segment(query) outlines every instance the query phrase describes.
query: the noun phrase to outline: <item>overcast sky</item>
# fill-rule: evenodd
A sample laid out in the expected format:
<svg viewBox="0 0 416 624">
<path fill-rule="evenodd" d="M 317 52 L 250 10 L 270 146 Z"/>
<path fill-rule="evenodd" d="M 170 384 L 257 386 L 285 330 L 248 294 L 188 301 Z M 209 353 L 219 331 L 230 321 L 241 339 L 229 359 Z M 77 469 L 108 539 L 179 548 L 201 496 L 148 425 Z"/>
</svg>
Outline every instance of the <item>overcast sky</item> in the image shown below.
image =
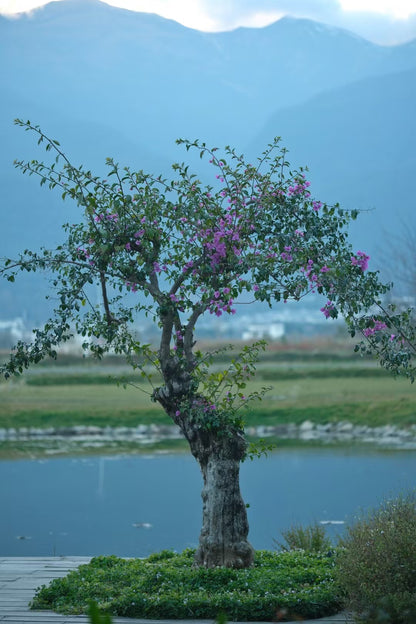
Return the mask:
<svg viewBox="0 0 416 624">
<path fill-rule="evenodd" d="M 308 18 L 348 29 L 374 42 L 385 44 L 394 44 L 416 39 L 416 0 L 106 0 L 107 4 L 136 11 L 155 13 L 167 18 L 173 19 L 188 27 L 204 31 L 213 31 L 230 30 L 240 26 L 253 27 L 265 26 L 286 15 Z M 29 11 L 46 4 L 46 0 L 0 0 L 0 15 L 15 15 L 20 12 Z"/>
</svg>

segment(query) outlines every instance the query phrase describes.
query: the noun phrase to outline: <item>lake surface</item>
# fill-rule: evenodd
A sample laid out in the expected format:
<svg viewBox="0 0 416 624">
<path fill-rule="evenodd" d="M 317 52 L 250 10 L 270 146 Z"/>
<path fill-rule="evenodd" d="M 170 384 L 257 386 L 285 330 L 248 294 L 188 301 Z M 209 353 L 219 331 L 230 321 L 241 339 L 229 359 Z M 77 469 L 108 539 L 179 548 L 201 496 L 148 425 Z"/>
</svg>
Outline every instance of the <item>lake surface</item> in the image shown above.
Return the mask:
<svg viewBox="0 0 416 624">
<path fill-rule="evenodd" d="M 178 550 L 197 545 L 201 521 L 201 504 L 200 493 L 202 481 L 197 462 L 189 455 L 143 455 L 137 456 L 75 458 L 0 462 L 0 556 L 33 556 L 113 554 L 121 556 L 145 556 L 164 547 Z M 245 502 L 249 504 L 250 540 L 256 549 L 274 547 L 273 538 L 281 539 L 280 531 L 295 523 L 310 523 L 316 521 L 350 521 L 359 510 L 376 506 L 384 499 L 416 487 L 416 451 L 398 451 L 388 452 L 351 449 L 297 449 L 279 451 L 259 460 L 248 461 L 242 465 L 241 486 Z M 343 529 L 343 525 L 328 525 L 328 533 L 333 536 Z"/>
</svg>

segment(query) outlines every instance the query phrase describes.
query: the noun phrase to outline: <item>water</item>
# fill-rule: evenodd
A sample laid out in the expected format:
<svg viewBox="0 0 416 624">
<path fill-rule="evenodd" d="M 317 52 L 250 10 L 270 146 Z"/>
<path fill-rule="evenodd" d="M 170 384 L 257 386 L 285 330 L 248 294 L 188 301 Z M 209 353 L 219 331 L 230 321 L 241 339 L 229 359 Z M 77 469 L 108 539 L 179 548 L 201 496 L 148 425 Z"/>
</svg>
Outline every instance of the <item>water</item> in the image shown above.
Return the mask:
<svg viewBox="0 0 416 624">
<path fill-rule="evenodd" d="M 164 547 L 179 550 L 197 544 L 201 521 L 201 506 L 200 493 L 202 481 L 197 462 L 190 456 L 182 455 L 140 456 L 75 458 L 0 462 L 0 556 L 32 556 L 113 554 L 121 556 L 145 556 Z M 416 487 L 416 451 L 399 451 L 393 452 L 319 449 L 301 450 L 278 451 L 268 457 L 242 464 L 241 485 L 245 502 L 249 504 L 250 540 L 255 548 L 274 548 L 273 538 L 281 538 L 280 531 L 294 523 L 335 520 L 348 521 L 361 509 L 376 506 L 385 498 Z M 342 525 L 329 525 L 329 534 L 342 530 Z"/>
</svg>

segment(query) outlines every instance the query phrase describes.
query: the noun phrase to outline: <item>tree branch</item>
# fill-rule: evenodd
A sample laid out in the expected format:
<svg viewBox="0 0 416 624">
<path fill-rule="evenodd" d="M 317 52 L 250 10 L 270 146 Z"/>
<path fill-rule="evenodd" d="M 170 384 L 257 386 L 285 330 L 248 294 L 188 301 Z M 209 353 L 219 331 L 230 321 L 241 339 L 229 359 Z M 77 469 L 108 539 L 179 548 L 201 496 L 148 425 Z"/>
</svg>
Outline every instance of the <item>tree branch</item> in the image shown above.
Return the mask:
<svg viewBox="0 0 416 624">
<path fill-rule="evenodd" d="M 107 294 L 105 274 L 104 272 L 100 271 L 100 279 L 102 294 L 104 308 L 108 324 L 110 325 L 115 322 L 119 322 L 112 315 L 109 307 L 109 303 Z"/>
<path fill-rule="evenodd" d="M 183 342 L 184 340 L 184 351 L 187 363 L 191 370 L 195 367 L 195 357 L 193 353 L 194 342 L 193 338 L 194 334 L 194 329 L 197 319 L 206 311 L 207 307 L 205 304 L 198 304 L 194 309 L 192 315 L 191 315 L 185 328 Z"/>
</svg>

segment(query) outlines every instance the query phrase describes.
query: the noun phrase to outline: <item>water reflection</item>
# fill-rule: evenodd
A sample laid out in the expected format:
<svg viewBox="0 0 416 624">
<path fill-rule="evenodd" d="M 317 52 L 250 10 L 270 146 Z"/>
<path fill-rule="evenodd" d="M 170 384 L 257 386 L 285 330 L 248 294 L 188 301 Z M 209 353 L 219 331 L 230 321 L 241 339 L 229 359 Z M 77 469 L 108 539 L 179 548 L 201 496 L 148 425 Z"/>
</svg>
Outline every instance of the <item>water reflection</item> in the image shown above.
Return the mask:
<svg viewBox="0 0 416 624">
<path fill-rule="evenodd" d="M 0 462 L 0 553 L 4 556 L 33 556 L 114 554 L 122 556 L 144 556 L 162 548 L 182 549 L 197 543 L 201 520 L 201 506 L 200 493 L 202 481 L 196 461 L 189 455 L 101 457 Z M 241 481 L 244 500 L 249 504 L 250 538 L 255 548 L 273 548 L 273 539 L 280 538 L 280 531 L 293 524 L 319 522 L 325 524 L 329 534 L 335 536 L 344 530 L 344 524 L 360 509 L 377 505 L 384 498 L 416 487 L 416 451 L 389 452 L 348 450 L 310 449 L 306 450 L 282 450 L 268 457 L 242 464 Z"/>
</svg>

